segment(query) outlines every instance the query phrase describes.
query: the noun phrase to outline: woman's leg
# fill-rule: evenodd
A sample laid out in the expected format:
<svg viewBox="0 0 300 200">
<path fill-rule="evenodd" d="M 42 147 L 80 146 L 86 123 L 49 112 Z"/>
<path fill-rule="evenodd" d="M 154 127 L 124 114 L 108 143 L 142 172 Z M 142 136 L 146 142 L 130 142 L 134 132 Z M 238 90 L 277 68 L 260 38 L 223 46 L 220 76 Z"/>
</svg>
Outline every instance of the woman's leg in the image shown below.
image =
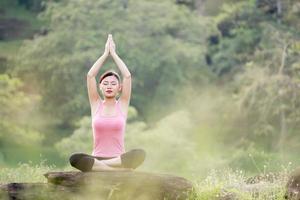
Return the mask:
<svg viewBox="0 0 300 200">
<path fill-rule="evenodd" d="M 97 157 L 82 153 L 76 153 L 72 155 L 69 159 L 72 166 L 82 171 L 111 170 L 125 170 L 134 169 L 141 165 L 144 161 L 145 160 L 146 152 L 142 149 L 133 149 L 117 157 L 113 158 L 109 158 Z"/>
<path fill-rule="evenodd" d="M 69 159 L 71 165 L 76 168 L 84 172 L 91 171 L 108 171 L 106 170 L 117 171 L 125 170 L 127 171 L 131 169 L 126 168 L 117 168 L 111 167 L 104 163 L 102 161 L 106 159 L 112 159 L 110 158 L 96 157 L 83 153 L 75 153 L 71 155 Z"/>
<path fill-rule="evenodd" d="M 133 149 L 125 153 L 120 156 L 121 158 L 121 162 L 123 167 L 128 168 L 136 169 L 139 166 L 144 162 L 146 156 L 146 152 L 142 149 Z"/>
<path fill-rule="evenodd" d="M 87 154 L 83 153 L 74 153 L 69 157 L 69 161 L 71 165 L 72 166 L 84 172 L 88 171 L 92 171 L 91 170 L 94 164 L 94 158 L 91 156 Z"/>
</svg>

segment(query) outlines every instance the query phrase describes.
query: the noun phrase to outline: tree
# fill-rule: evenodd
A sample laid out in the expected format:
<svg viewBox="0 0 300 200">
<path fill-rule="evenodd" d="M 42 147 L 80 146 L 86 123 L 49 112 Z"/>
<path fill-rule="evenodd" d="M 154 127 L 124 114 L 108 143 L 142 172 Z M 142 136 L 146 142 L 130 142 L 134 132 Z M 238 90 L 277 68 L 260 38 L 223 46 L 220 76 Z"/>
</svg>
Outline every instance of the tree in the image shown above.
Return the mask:
<svg viewBox="0 0 300 200">
<path fill-rule="evenodd" d="M 241 110 L 246 116 L 253 133 L 249 132 L 251 138 L 258 143 L 262 142 L 263 146 L 267 144 L 269 150 L 282 152 L 287 143 L 293 141 L 297 130 L 300 118 L 299 105 L 299 75 L 298 68 L 300 61 L 298 56 L 300 52 L 296 44 L 299 42 L 296 36 L 279 29 L 269 24 L 265 24 L 259 49 L 256 50 L 254 60 L 245 65 L 245 72 L 238 77 L 237 82 L 241 96 L 240 100 Z M 291 146 L 295 145 L 294 148 L 298 147 L 298 144 L 292 142 Z M 260 141 L 261 136 L 266 139 Z"/>
<path fill-rule="evenodd" d="M 211 74 L 204 64 L 204 44 L 206 35 L 211 31 L 205 19 L 201 21 L 184 6 L 179 6 L 169 1 L 157 2 L 141 1 L 130 4 L 125 10 L 120 3 L 104 0 L 96 2 L 77 0 L 75 1 L 65 1 L 58 3 L 49 3 L 44 15 L 51 19 L 49 35 L 43 36 L 37 36 L 34 40 L 26 41 L 21 49 L 22 54 L 17 58 L 14 72 L 29 84 L 35 86 L 42 96 L 41 107 L 44 113 L 48 113 L 54 119 L 60 119 L 52 122 L 53 126 L 69 129 L 73 127 L 80 118 L 90 112 L 86 91 L 85 78 L 87 72 L 97 58 L 103 51 L 105 39 L 108 33 L 112 33 L 116 41 L 118 52 L 128 66 L 133 75 L 133 88 L 134 94 L 131 102 L 145 118 L 151 112 L 163 113 L 161 108 L 166 106 L 180 85 L 190 82 L 204 82 Z M 114 65 L 110 62 L 105 68 Z"/>
<path fill-rule="evenodd" d="M 13 150 L 19 147 L 29 147 L 33 145 L 37 146 L 41 144 L 43 137 L 39 131 L 34 127 L 33 122 L 26 118 L 31 111 L 32 113 L 34 104 L 39 100 L 38 96 L 25 94 L 21 89 L 22 83 L 19 79 L 15 78 L 11 78 L 7 75 L 3 74 L 0 77 L 0 105 L 1 109 L 0 112 L 1 117 L 0 124 L 0 151 L 2 156 L 6 160 L 14 156 L 13 154 L 18 152 L 18 150 L 14 151 Z"/>
</svg>

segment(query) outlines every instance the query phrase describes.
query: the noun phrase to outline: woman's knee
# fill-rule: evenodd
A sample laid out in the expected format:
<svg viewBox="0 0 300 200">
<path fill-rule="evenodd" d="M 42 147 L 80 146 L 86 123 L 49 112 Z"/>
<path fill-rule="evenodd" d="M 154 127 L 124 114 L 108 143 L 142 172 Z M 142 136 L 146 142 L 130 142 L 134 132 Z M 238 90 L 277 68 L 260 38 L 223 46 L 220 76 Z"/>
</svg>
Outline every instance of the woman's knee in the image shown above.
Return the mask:
<svg viewBox="0 0 300 200">
<path fill-rule="evenodd" d="M 146 156 L 146 152 L 142 149 L 133 149 L 121 155 L 121 158 L 123 166 L 126 167 L 135 168 L 142 164 L 144 161 Z"/>
<path fill-rule="evenodd" d="M 75 167 L 82 157 L 83 158 L 85 156 L 87 156 L 87 154 L 81 153 L 74 153 L 69 157 L 69 161 L 72 166 Z"/>
<path fill-rule="evenodd" d="M 146 154 L 145 150 L 141 149 L 132 149 L 131 151 L 134 155 L 135 157 L 141 159 L 139 160 L 144 160 L 146 156 Z"/>
<path fill-rule="evenodd" d="M 87 154 L 81 153 L 74 153 L 69 157 L 69 161 L 72 166 L 80 170 L 85 172 L 86 171 L 90 171 L 94 163 L 94 158 L 91 156 Z"/>
<path fill-rule="evenodd" d="M 78 161 L 79 157 L 79 155 L 75 153 L 76 154 L 72 154 L 69 158 L 69 161 L 72 166 L 74 167 Z"/>
</svg>

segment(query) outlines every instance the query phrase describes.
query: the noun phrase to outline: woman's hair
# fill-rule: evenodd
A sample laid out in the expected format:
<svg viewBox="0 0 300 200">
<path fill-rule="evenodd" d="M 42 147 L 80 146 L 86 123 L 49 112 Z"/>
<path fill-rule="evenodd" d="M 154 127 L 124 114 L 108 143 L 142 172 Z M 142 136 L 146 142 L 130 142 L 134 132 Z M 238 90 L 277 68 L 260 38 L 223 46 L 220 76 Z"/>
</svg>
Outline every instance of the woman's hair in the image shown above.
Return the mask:
<svg viewBox="0 0 300 200">
<path fill-rule="evenodd" d="M 99 85 L 105 77 L 110 76 L 115 76 L 118 80 L 120 84 L 120 77 L 117 72 L 116 72 L 112 70 L 109 70 L 105 72 L 100 76 L 99 81 Z"/>
</svg>

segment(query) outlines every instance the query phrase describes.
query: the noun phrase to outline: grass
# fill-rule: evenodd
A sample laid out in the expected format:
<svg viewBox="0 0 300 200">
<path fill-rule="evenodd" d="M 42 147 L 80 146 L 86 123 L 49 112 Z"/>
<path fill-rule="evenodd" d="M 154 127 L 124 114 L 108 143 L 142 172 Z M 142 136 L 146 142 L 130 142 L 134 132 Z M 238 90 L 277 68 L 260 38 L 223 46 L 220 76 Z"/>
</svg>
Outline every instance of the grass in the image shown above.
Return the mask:
<svg viewBox="0 0 300 200">
<path fill-rule="evenodd" d="M 33 165 L 31 161 L 27 162 L 29 163 L 19 163 L 17 168 L 8 168 L 6 167 L 1 169 L 0 176 L 0 183 L 3 184 L 14 182 L 46 182 L 46 180 L 43 174 L 54 169 L 56 167 L 54 166 L 48 166 L 43 163 L 46 161 L 41 161 L 41 163 L 37 165 Z"/>
<path fill-rule="evenodd" d="M 235 171 L 229 170 L 219 170 L 221 171 L 212 170 L 205 180 L 200 182 L 196 183 L 197 193 L 198 194 L 197 198 L 192 198 L 196 200 L 201 200 L 216 199 L 221 198 L 230 197 L 234 199 L 253 200 L 277 200 L 284 199 L 285 187 L 286 182 L 288 174 L 284 172 L 278 179 L 271 181 L 267 181 L 268 173 L 259 175 L 266 177 L 265 180 L 259 181 L 253 184 L 247 184 L 248 177 L 245 174 L 245 172 L 239 170 Z"/>
</svg>

